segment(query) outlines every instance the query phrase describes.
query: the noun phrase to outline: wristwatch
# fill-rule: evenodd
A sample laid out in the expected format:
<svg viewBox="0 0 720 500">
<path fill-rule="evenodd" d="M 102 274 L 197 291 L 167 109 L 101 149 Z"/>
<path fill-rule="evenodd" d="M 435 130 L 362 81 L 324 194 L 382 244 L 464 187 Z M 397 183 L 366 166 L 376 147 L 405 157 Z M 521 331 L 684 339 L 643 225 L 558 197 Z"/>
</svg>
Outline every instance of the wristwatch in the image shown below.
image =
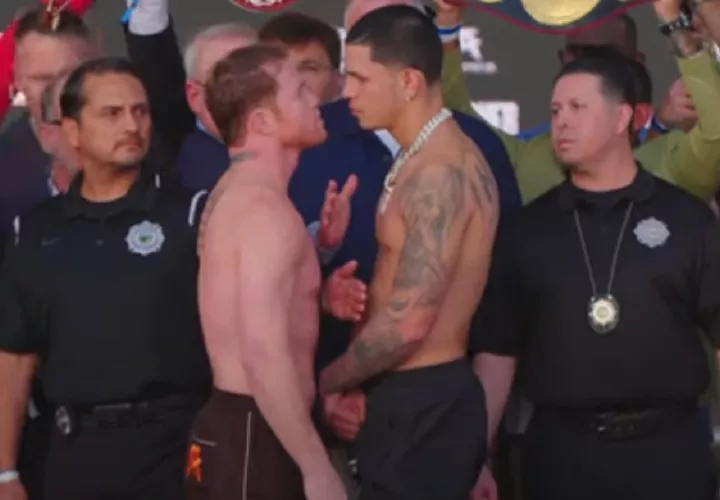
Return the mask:
<svg viewBox="0 0 720 500">
<path fill-rule="evenodd" d="M 675 19 L 671 21 L 659 24 L 659 29 L 662 35 L 666 36 L 670 36 L 673 32 L 681 30 L 692 31 L 693 27 L 691 18 L 685 13 L 681 12 L 679 16 Z"/>
</svg>

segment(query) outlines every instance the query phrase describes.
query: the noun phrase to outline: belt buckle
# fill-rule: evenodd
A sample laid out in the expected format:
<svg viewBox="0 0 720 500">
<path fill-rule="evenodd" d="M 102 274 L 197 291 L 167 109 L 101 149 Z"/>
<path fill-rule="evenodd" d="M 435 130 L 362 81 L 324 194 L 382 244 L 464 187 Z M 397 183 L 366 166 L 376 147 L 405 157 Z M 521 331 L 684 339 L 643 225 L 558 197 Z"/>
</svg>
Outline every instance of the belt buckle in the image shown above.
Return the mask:
<svg viewBox="0 0 720 500">
<path fill-rule="evenodd" d="M 71 415 L 69 409 L 65 406 L 61 406 L 56 409 L 55 414 L 55 424 L 58 429 L 63 436 L 67 437 L 71 435 L 74 429 L 72 420 Z"/>
<path fill-rule="evenodd" d="M 611 441 L 619 441 L 633 438 L 638 433 L 638 425 L 630 416 L 620 416 L 608 414 L 601 414 L 595 419 L 593 427 L 594 431 L 600 438 Z"/>
<path fill-rule="evenodd" d="M 610 417 L 610 414 L 606 413 L 602 413 L 597 415 L 592 419 L 590 429 L 602 439 L 606 439 L 613 440 L 617 431 L 617 427 Z"/>
</svg>

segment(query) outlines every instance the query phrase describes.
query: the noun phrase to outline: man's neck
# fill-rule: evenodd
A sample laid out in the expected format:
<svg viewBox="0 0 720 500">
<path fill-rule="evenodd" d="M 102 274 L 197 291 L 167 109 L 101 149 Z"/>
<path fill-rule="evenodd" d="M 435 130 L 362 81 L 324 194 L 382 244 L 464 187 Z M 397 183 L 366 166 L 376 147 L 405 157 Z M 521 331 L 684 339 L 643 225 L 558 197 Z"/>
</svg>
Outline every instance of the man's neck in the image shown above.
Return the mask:
<svg viewBox="0 0 720 500">
<path fill-rule="evenodd" d="M 418 103 L 414 105 L 410 103 L 396 121 L 394 125 L 387 129 L 398 142 L 402 146 L 403 150 L 407 151 L 430 120 L 442 110 L 443 106 L 442 97 L 430 99 L 423 103 Z"/>
<path fill-rule="evenodd" d="M 261 143 L 260 141 L 246 141 L 242 148 L 229 148 L 230 168 L 244 173 L 243 177 L 251 176 L 258 181 L 274 189 L 286 192 L 291 178 L 297 166 L 300 151 L 293 148 L 284 148 L 278 144 Z"/>
<path fill-rule="evenodd" d="M 140 174 L 140 166 L 123 168 L 113 167 L 109 167 L 93 169 L 83 168 L 83 176 L 81 188 L 81 196 L 85 199 L 92 202 L 101 203 L 111 202 L 122 198 L 127 195 L 131 188 L 138 178 Z"/>
<path fill-rule="evenodd" d="M 627 148 L 607 154 L 590 164 L 584 165 L 579 168 L 570 169 L 570 176 L 572 184 L 585 191 L 600 192 L 617 190 L 628 186 L 634 182 L 638 169 L 637 164 L 631 149 Z"/>
</svg>

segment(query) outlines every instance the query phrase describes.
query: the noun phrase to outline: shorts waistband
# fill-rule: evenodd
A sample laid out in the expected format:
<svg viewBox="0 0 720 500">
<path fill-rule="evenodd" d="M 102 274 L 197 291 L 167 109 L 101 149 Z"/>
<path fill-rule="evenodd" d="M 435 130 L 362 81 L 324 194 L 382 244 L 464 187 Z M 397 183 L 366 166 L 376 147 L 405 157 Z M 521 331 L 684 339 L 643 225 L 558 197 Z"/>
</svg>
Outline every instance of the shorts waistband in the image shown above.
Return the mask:
<svg viewBox="0 0 720 500">
<path fill-rule="evenodd" d="M 419 390 L 426 394 L 436 394 L 453 393 L 457 390 L 465 390 L 469 385 L 480 383 L 472 370 L 472 365 L 466 357 L 457 360 L 435 365 L 391 372 L 381 377 L 370 387 L 369 392 L 378 395 L 386 393 L 396 394 L 400 391 L 410 391 Z"/>
<path fill-rule="evenodd" d="M 213 387 L 208 403 L 225 407 L 230 411 L 253 412 L 258 412 L 260 411 L 253 397 L 245 394 L 233 393 L 229 392 Z"/>
</svg>

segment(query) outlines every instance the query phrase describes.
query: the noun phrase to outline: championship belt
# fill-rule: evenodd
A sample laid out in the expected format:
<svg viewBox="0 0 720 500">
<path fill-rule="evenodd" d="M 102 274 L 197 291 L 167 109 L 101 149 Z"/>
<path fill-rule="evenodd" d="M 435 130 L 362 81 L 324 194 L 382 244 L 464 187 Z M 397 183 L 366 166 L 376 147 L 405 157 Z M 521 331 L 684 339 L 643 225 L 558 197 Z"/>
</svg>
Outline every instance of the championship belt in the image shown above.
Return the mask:
<svg viewBox="0 0 720 500">
<path fill-rule="evenodd" d="M 654 0 L 461 0 L 450 0 L 453 3 L 489 12 L 517 24 L 526 29 L 549 34 L 565 34 L 596 26 L 625 12 L 630 9 L 643 4 L 650 3 Z"/>
</svg>

